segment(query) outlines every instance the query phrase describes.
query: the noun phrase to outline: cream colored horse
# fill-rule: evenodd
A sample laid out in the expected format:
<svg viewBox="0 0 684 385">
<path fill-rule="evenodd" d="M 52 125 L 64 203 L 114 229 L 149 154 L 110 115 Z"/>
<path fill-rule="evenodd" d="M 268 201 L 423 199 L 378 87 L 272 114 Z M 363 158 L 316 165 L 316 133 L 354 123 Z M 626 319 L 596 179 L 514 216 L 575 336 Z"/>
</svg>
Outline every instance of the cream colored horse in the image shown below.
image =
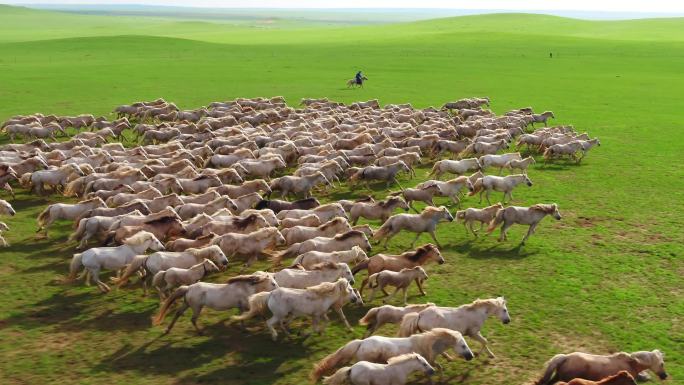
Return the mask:
<svg viewBox="0 0 684 385">
<path fill-rule="evenodd" d="M 197 323 L 201 312 L 204 307 L 220 311 L 237 308 L 241 311 L 248 308 L 249 298 L 256 293 L 272 291 L 277 288 L 277 284 L 269 274 L 264 272 L 257 272 L 250 275 L 242 275 L 231 278 L 224 284 L 198 282 L 188 286 L 182 286 L 177 289 L 166 299 L 153 321 L 154 326 L 161 324 L 171 307 L 178 299 L 183 298 L 183 303 L 176 313 L 172 321 L 167 328 L 164 334 L 168 334 L 171 330 L 180 316 L 190 307 L 193 313 L 191 321 L 198 333 L 203 334 Z"/>
<path fill-rule="evenodd" d="M 469 159 L 455 160 L 442 160 L 435 162 L 429 176 L 435 175 L 435 179 L 439 179 L 442 174 L 447 173 L 455 174 L 460 176 L 472 170 L 480 170 L 481 166 L 477 158 L 467 158 Z"/>
<path fill-rule="evenodd" d="M 597 355 L 580 352 L 576 352 L 568 354 L 558 354 L 548 361 L 542 378 L 537 381 L 535 385 L 550 385 L 560 381 L 569 381 L 578 378 L 597 381 L 624 370 L 628 372 L 635 378 L 641 378 L 645 377 L 642 372 L 649 370 L 657 374 L 662 381 L 669 377 L 664 367 L 664 354 L 657 349 L 652 351 L 640 351 L 632 353 L 621 352 L 610 355 Z"/>
<path fill-rule="evenodd" d="M 558 209 L 558 205 L 554 203 L 552 204 L 537 204 L 530 207 L 526 207 L 510 206 L 504 209 L 499 210 L 494 218 L 491 222 L 487 231 L 489 233 L 493 232 L 498 225 L 502 223 L 499 241 L 507 240 L 507 230 L 514 224 L 518 224 L 529 225 L 529 228 L 521 243 L 524 244 L 529 237 L 533 234 L 539 222 L 549 214 L 557 220 L 561 220 L 561 215 Z"/>
<path fill-rule="evenodd" d="M 274 248 L 285 244 L 285 240 L 281 233 L 276 228 L 268 227 L 246 234 L 229 233 L 220 236 L 212 240 L 211 244 L 219 246 L 228 256 L 238 255 L 248 257 L 245 266 L 249 266 L 257 260 L 258 256 L 264 255 L 266 250 Z"/>
<path fill-rule="evenodd" d="M 406 306 L 407 300 L 408 288 L 413 281 L 419 282 L 423 282 L 429 277 L 421 266 L 416 266 L 411 268 L 406 268 L 398 271 L 385 270 L 374 274 L 368 277 L 369 286 L 372 290 L 370 295 L 369 302 L 372 302 L 375 297 L 376 292 L 379 290 L 385 292 L 385 286 L 391 286 L 395 287 L 394 292 L 382 302 L 387 303 L 397 294 L 399 290 L 403 290 L 403 302 Z"/>
<path fill-rule="evenodd" d="M 162 250 L 165 248 L 158 239 L 152 234 L 148 232 L 142 231 L 125 240 L 123 245 L 115 247 L 104 247 L 92 248 L 82 253 L 74 254 L 70 266 L 70 271 L 67 281 L 72 281 L 76 279 L 76 275 L 82 266 L 85 268 L 84 276 L 88 284 L 90 279 L 94 280 L 102 292 L 107 292 L 111 290 L 104 282 L 100 281 L 99 276 L 100 270 L 104 269 L 115 270 L 121 270 L 128 264 L 138 255 L 144 253 L 147 249 Z"/>
<path fill-rule="evenodd" d="M 323 375 L 331 372 L 337 367 L 354 360 L 382 363 L 393 357 L 413 352 L 421 354 L 432 365 L 441 366 L 435 362 L 439 355 L 444 355 L 449 361 L 454 360 L 445 352 L 451 349 L 466 360 L 472 360 L 473 354 L 460 332 L 443 328 L 435 328 L 429 331 L 419 334 L 415 334 L 408 337 L 396 338 L 380 336 L 373 336 L 366 339 L 358 339 L 351 341 L 333 353 L 320 360 L 314 367 L 310 375 L 311 382 L 317 382 Z"/>
<path fill-rule="evenodd" d="M 0 216 L 3 215 L 7 215 L 12 216 L 16 215 L 16 212 L 11 205 L 11 204 L 4 200 L 0 199 Z"/>
<path fill-rule="evenodd" d="M 37 219 L 38 225 L 37 233 L 43 231 L 46 238 L 48 235 L 48 227 L 57 220 L 63 219 L 70 220 L 74 220 L 79 217 L 84 213 L 95 208 L 108 207 L 101 198 L 96 197 L 91 199 L 74 204 L 58 203 L 50 205 L 43 210 L 39 215 Z"/>
<path fill-rule="evenodd" d="M 372 249 L 370 243 L 364 232 L 352 230 L 345 233 L 337 235 L 333 237 L 318 237 L 294 244 L 272 258 L 274 263 L 277 267 L 283 259 L 296 256 L 313 250 L 325 252 L 348 250 L 355 246 L 361 247 L 368 251 Z"/>
<path fill-rule="evenodd" d="M 323 378 L 323 383 L 327 385 L 341 385 L 345 384 L 356 385 L 403 385 L 407 383 L 409 375 L 415 372 L 421 372 L 426 375 L 430 376 L 435 372 L 434 368 L 418 353 L 408 353 L 388 359 L 387 364 L 382 364 L 365 361 L 360 361 L 351 366 L 339 369 L 336 373 L 329 377 Z"/>
<path fill-rule="evenodd" d="M 342 262 L 337 263 L 329 262 L 324 262 L 313 266 L 310 270 L 305 270 L 294 267 L 292 268 L 287 268 L 273 274 L 274 278 L 280 287 L 304 289 L 308 287 L 317 285 L 324 282 L 334 282 L 341 278 L 346 278 L 353 286 L 354 282 L 354 278 L 348 265 Z"/>
<path fill-rule="evenodd" d="M 365 338 L 371 335 L 380 327 L 388 323 L 399 324 L 405 315 L 411 313 L 419 312 L 431 306 L 435 306 L 434 302 L 433 303 L 419 304 L 406 305 L 403 307 L 399 307 L 391 305 L 387 305 L 371 308 L 359 321 L 359 325 L 366 326 L 366 331 L 363 338 Z"/>
<path fill-rule="evenodd" d="M 480 203 L 482 202 L 482 195 L 485 194 L 487 202 L 491 205 L 490 196 L 492 191 L 502 192 L 504 193 L 503 202 L 505 205 L 507 196 L 509 201 L 512 200 L 512 191 L 519 185 L 523 183 L 530 187 L 534 184 L 532 182 L 526 174 L 515 174 L 502 177 L 489 175 L 483 177 L 481 180 L 481 184 L 474 184 L 474 190 L 469 195 L 473 195 L 479 191 Z"/>
<path fill-rule="evenodd" d="M 271 190 L 274 191 L 278 190 L 281 191 L 281 198 L 283 199 L 287 198 L 289 194 L 293 194 L 296 196 L 301 194 L 305 199 L 311 196 L 311 190 L 320 185 L 327 185 L 332 186 L 331 182 L 322 172 L 318 171 L 312 175 L 298 176 L 287 175 L 279 178 L 273 179 L 270 185 Z"/>
<path fill-rule="evenodd" d="M 166 270 L 161 270 L 154 275 L 152 281 L 152 286 L 158 289 L 160 300 L 164 300 L 172 289 L 182 285 L 190 285 L 203 279 L 208 275 L 214 272 L 218 272 L 219 268 L 209 259 L 204 259 L 203 261 L 186 269 L 182 268 L 173 267 Z"/>
<path fill-rule="evenodd" d="M 251 318 L 258 314 L 263 314 L 268 307 L 273 316 L 266 322 L 273 340 L 277 340 L 278 334 L 274 326 L 278 324 L 288 336 L 287 322 L 293 317 L 310 316 L 312 320 L 312 329 L 322 335 L 325 326 L 324 322 L 326 313 L 332 308 L 336 310 L 341 319 L 348 325 L 341 306 L 335 306 L 336 303 L 343 303 L 347 301 L 354 303 L 360 300 L 357 293 L 345 278 L 341 278 L 333 283 L 327 282 L 304 289 L 280 288 L 276 289 L 271 292 L 257 294 L 249 298 L 249 312 L 232 319 L 242 321 Z"/>
<path fill-rule="evenodd" d="M 487 345 L 487 341 L 480 332 L 482 327 L 489 316 L 497 316 L 505 324 L 510 323 L 511 319 L 506 304 L 506 300 L 502 297 L 482 300 L 477 300 L 470 304 L 463 305 L 459 307 L 430 307 L 420 312 L 407 314 L 402 320 L 399 331 L 399 336 L 409 336 L 415 333 L 440 327 L 458 331 L 465 335 L 473 338 L 483 345 L 478 354 L 485 350 L 491 358 L 495 357 Z"/>
<path fill-rule="evenodd" d="M 395 209 L 399 208 L 408 211 L 409 207 L 405 201 L 399 197 L 389 197 L 385 200 L 376 202 L 375 201 L 367 202 L 354 202 L 350 209 L 350 217 L 353 225 L 357 224 L 359 218 L 363 218 L 371 220 L 376 220 L 378 219 L 384 222 L 391 216 Z"/>
<path fill-rule="evenodd" d="M 322 223 L 324 223 L 336 217 L 340 217 L 347 218 L 347 215 L 342 206 L 336 203 L 331 203 L 323 205 L 310 209 L 302 209 L 282 210 L 277 213 L 276 217 L 281 220 L 288 218 L 300 218 L 310 214 L 314 214 L 318 216 Z"/>
<path fill-rule="evenodd" d="M 295 258 L 292 265 L 299 265 L 308 270 L 319 263 L 330 262 L 336 263 L 343 262 L 347 264 L 358 263 L 368 260 L 368 256 L 360 246 L 354 246 L 349 250 L 328 252 L 316 251 L 310 251 L 300 255 Z"/>
<path fill-rule="evenodd" d="M 320 220 L 317 216 L 313 214 L 309 214 L 304 216 L 300 218 L 287 218 L 281 221 L 280 220 L 280 225 L 281 229 L 291 228 L 296 226 L 315 227 L 319 226 L 322 224 Z"/>
<path fill-rule="evenodd" d="M 413 248 L 420 235 L 424 232 L 428 232 L 437 245 L 441 248 L 441 246 L 436 238 L 435 232 L 437 224 L 442 220 L 453 221 L 454 219 L 446 207 L 443 206 L 437 207 L 428 206 L 419 214 L 398 214 L 391 217 L 378 229 L 373 238 L 378 241 L 378 245 L 385 238 L 384 247 L 386 247 L 389 241 L 402 230 L 406 230 L 417 234 L 410 247 Z"/>
<path fill-rule="evenodd" d="M 338 234 L 352 230 L 351 227 L 346 219 L 341 217 L 337 217 L 319 226 L 315 227 L 295 226 L 281 230 L 282 235 L 286 240 L 286 244 L 289 245 L 299 242 L 303 242 L 309 239 L 317 237 L 332 237 Z"/>
<path fill-rule="evenodd" d="M 437 186 L 439 189 L 435 196 L 449 197 L 453 203 L 460 207 L 460 192 L 465 187 L 468 191 L 472 191 L 473 187 L 469 177 L 463 176 L 457 177 L 447 181 L 429 180 L 416 186 L 416 188 L 427 188 L 433 186 Z"/>
<path fill-rule="evenodd" d="M 481 222 L 480 231 L 482 231 L 483 226 L 490 223 L 495 217 L 498 211 L 504 208 L 503 204 L 497 202 L 497 204 L 480 209 L 474 208 L 469 208 L 457 212 L 455 216 L 455 221 L 462 220 L 466 233 L 470 230 L 476 238 L 478 235 L 473 227 L 473 222 Z"/>
</svg>

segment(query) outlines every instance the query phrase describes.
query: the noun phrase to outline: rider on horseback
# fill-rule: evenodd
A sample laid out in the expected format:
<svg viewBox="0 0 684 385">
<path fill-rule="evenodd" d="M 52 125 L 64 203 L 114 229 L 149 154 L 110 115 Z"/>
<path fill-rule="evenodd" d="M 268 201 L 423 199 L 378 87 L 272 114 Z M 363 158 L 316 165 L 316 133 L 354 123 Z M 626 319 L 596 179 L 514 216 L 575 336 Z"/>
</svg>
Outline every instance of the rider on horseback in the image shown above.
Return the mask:
<svg viewBox="0 0 684 385">
<path fill-rule="evenodd" d="M 355 76 L 356 84 L 361 85 L 363 82 L 363 76 L 362 71 L 358 71 Z"/>
</svg>

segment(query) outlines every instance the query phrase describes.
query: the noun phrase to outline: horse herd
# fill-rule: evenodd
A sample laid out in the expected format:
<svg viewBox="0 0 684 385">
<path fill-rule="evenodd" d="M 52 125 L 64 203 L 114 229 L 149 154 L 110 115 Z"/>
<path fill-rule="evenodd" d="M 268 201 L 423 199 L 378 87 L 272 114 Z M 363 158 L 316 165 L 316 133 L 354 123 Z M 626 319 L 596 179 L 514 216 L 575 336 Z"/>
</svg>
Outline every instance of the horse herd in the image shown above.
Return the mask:
<svg viewBox="0 0 684 385">
<path fill-rule="evenodd" d="M 215 102 L 199 109 L 184 111 L 162 99 L 116 107 L 117 120 L 85 115 L 71 117 L 37 114 L 13 117 L 1 126 L 11 139 L 20 138 L 33 141 L 0 146 L 0 185 L 14 197 L 12 183 L 36 194 L 59 193 L 79 202 L 50 204 L 38 217 L 38 232 L 47 237 L 49 228 L 56 220 L 71 220 L 75 229 L 68 240 L 84 251 L 73 255 L 66 282 L 82 278 L 108 293 L 111 284 L 122 287 L 138 276 L 144 291 L 156 287 L 162 304 L 152 323 L 159 324 L 176 307 L 166 334 L 189 308 L 192 312 L 191 324 L 201 333 L 198 318 L 204 308 L 240 311 L 233 319 L 242 325 L 262 316 L 274 341 L 281 331 L 287 335 L 294 318 L 311 318 L 313 332 L 323 333 L 331 309 L 352 330 L 343 310 L 347 304 L 364 305 L 363 290 L 370 287 L 369 303 L 381 292 L 390 300 L 401 290 L 403 306 L 385 305 L 371 308 L 358 323 L 367 327 L 365 338 L 351 341 L 314 365 L 310 379 L 328 384 L 404 384 L 413 371 L 434 374 L 438 356 L 454 360 L 449 351 L 468 361 L 483 352 L 494 358 L 480 329 L 491 316 L 506 324 L 512 320 L 504 297 L 480 299 L 458 307 L 441 307 L 433 303 L 407 304 L 407 289 L 414 282 L 422 295 L 429 265 L 446 263 L 435 230 L 441 222 L 462 221 L 467 234 L 480 235 L 473 225 L 477 222 L 490 233 L 501 225 L 500 241 L 507 240 L 507 230 L 515 224 L 529 225 L 523 244 L 546 215 L 561 220 L 557 203 L 540 203 L 527 207 L 505 205 L 518 185 L 534 185 L 527 171 L 536 161 L 517 152 L 504 152 L 512 145 L 543 155 L 545 162 L 567 156 L 579 162 L 598 141 L 567 126 L 546 127 L 552 112 L 536 114 L 528 107 L 497 115 L 481 107 L 490 105 L 489 98 L 465 99 L 419 110 L 408 104 L 380 106 L 376 99 L 347 105 L 323 99 L 303 99 L 299 108 L 288 107 L 282 97 Z M 666 378 L 661 351 L 604 356 L 575 353 L 553 357 L 538 385 L 567 381 L 574 384 L 631 384 L 647 368 Z M 344 180 L 353 190 L 377 182 L 400 188 L 380 200 L 370 195 L 322 203 L 313 196 L 337 187 Z M 230 260 L 240 259 L 247 270 L 258 258 L 268 258 L 275 268 L 232 277 L 223 283 L 204 282 L 207 277 L 226 269 Z M 402 231 L 415 233 L 411 249 L 399 254 L 381 253 L 368 257 L 372 241 L 386 245 Z M 431 179 L 406 189 L 396 176 L 415 177 L 415 166 L 432 161 Z M 486 199 L 490 206 L 452 211 L 433 202 L 439 197 L 460 208 L 464 194 Z M 383 324 L 398 324 L 398 337 L 372 336 Z M 0 215 L 15 215 L 10 203 L 0 200 Z M 434 243 L 414 247 L 422 233 L 428 233 Z M 103 270 L 117 272 L 108 284 L 99 277 Z M 356 275 L 364 269 L 369 273 L 356 290 Z M 504 193 L 502 203 L 491 204 L 492 192 Z M 474 354 L 464 336 L 482 345 Z M 427 204 L 420 212 L 414 207 L 415 201 Z M 529 131 L 535 123 L 544 123 L 545 128 Z M 501 175 L 505 169 L 519 174 Z M 281 199 L 270 198 L 277 191 Z M 446 173 L 451 179 L 439 180 Z"/>
</svg>

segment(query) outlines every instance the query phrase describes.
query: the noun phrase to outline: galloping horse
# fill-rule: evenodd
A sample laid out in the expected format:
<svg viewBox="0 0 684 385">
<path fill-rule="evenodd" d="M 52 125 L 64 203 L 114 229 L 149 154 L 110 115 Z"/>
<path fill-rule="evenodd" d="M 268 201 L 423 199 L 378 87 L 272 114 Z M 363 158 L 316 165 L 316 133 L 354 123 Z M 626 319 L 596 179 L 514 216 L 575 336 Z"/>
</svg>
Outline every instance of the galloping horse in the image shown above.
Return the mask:
<svg viewBox="0 0 684 385">
<path fill-rule="evenodd" d="M 350 88 L 359 87 L 363 88 L 363 82 L 364 82 L 369 79 L 365 76 L 362 76 L 360 80 L 362 80 L 360 82 L 355 78 L 349 79 L 346 84 L 347 84 L 347 88 Z"/>
</svg>

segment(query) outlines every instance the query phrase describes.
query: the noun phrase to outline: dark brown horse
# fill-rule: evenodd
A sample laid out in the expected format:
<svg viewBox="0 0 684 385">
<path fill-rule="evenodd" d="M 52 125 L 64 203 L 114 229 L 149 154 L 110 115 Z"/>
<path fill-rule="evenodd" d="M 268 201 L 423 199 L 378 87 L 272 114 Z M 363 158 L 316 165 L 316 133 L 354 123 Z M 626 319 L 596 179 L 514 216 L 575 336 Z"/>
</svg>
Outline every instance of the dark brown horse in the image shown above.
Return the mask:
<svg viewBox="0 0 684 385">
<path fill-rule="evenodd" d="M 122 241 L 130 236 L 142 231 L 146 231 L 154 234 L 157 239 L 163 242 L 169 239 L 173 239 L 185 235 L 186 231 L 182 222 L 175 217 L 168 216 L 149 221 L 140 225 L 126 226 L 121 227 L 112 232 L 108 233 L 103 245 L 114 244 L 122 244 Z"/>
</svg>

